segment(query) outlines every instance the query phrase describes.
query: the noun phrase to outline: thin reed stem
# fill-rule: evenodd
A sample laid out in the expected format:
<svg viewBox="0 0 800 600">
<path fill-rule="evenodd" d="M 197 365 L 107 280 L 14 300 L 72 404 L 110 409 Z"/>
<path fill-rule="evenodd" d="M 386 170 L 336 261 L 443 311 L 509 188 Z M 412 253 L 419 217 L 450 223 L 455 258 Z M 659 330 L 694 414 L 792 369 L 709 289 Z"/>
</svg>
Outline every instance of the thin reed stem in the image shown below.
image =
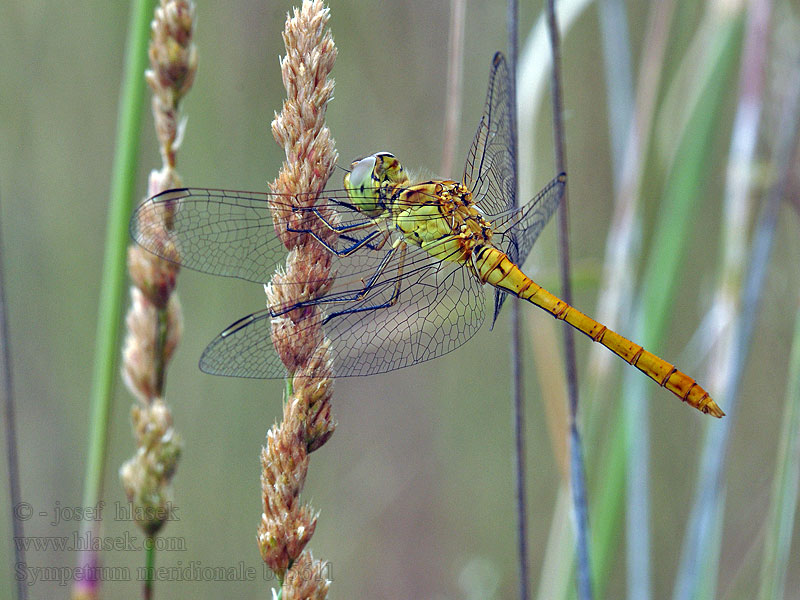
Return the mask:
<svg viewBox="0 0 800 600">
<path fill-rule="evenodd" d="M 517 521 L 517 544 L 519 587 L 519 599 L 526 600 L 530 597 L 529 584 L 529 563 L 527 539 L 528 534 L 525 465 L 526 446 L 525 442 L 524 393 L 522 347 L 522 331 L 520 315 L 520 301 L 511 298 L 510 331 L 511 376 L 513 412 L 512 416 L 514 435 L 514 468 Z M 517 208 L 519 190 L 517 177 L 518 169 L 517 73 L 518 51 L 518 2 L 514 0 L 507 0 L 508 66 L 509 70 L 510 122 L 510 142 L 512 149 L 512 171 L 515 175 L 515 184 L 513 206 Z"/>
<path fill-rule="evenodd" d="M 786 87 L 787 92 L 776 133 L 777 142 L 773 164 L 777 165 L 778 180 L 770 189 L 756 227 L 749 262 L 740 296 L 741 314 L 746 315 L 736 333 L 732 347 L 730 381 L 725 385 L 729 393 L 725 407 L 728 417 L 721 422 L 719 427 L 710 428 L 707 432 L 701 457 L 692 509 L 684 541 L 680 568 L 673 597 L 677 600 L 688 598 L 710 575 L 702 571 L 697 561 L 702 557 L 719 550 L 720 538 L 713 535 L 713 524 L 718 519 L 724 503 L 724 475 L 727 464 L 727 452 L 731 434 L 738 412 L 740 386 L 764 289 L 764 283 L 771 254 L 780 203 L 788 186 L 800 125 L 800 74 L 794 68 L 787 75 L 790 79 Z"/>
<path fill-rule="evenodd" d="M 4 265 L 0 259 L 0 370 L 2 370 L 2 381 L 0 389 L 3 397 L 3 402 L 9 488 L 9 494 L 12 529 L 14 540 L 24 540 L 24 532 L 23 521 L 13 508 L 22 502 L 20 483 L 18 449 L 18 441 L 16 429 L 15 404 L 8 323 L 8 319 L 5 289 Z M 26 555 L 24 546 L 20 544 L 13 544 L 15 565 L 21 565 L 26 564 Z M 17 600 L 25 600 L 27 596 L 28 586 L 23 578 L 17 578 Z M 0 257 L 5 256 L 3 248 L 2 228 L 0 223 Z"/>
<path fill-rule="evenodd" d="M 582 600 L 592 599 L 589 550 L 588 543 L 589 533 L 587 499 L 581 440 L 578 424 L 578 389 L 577 370 L 573 330 L 564 326 L 564 344 L 569 406 L 570 470 L 576 526 L 577 556 L 577 583 L 578 597 Z M 557 24 L 554 0 L 549 0 L 546 4 L 548 28 L 550 36 L 553 66 L 551 87 L 553 111 L 554 147 L 556 167 L 557 172 L 566 172 L 567 168 L 564 130 L 563 125 L 563 110 L 560 63 L 560 36 Z M 565 189 L 562 203 L 558 211 L 561 296 L 567 304 L 572 305 L 570 274 L 568 217 L 568 189 Z"/>
<path fill-rule="evenodd" d="M 111 181 L 111 190 L 106 232 L 105 251 L 100 289 L 91 389 L 87 456 L 82 505 L 86 507 L 96 506 L 102 494 L 107 453 L 108 418 L 112 400 L 111 390 L 116 374 L 119 338 L 119 323 L 122 312 L 122 300 L 126 276 L 125 252 L 128 241 L 128 221 L 133 201 L 140 141 L 139 133 L 142 119 L 145 83 L 141 75 L 147 63 L 147 49 L 152 0 L 136 0 L 131 3 L 130 24 L 126 46 Z M 90 597 L 95 593 L 98 581 L 76 581 L 75 594 L 87 593 Z M 81 566 L 90 567 L 95 565 L 95 553 L 85 552 L 79 558 Z M 82 522 L 82 534 L 91 531 L 98 524 L 88 520 Z"/>
<path fill-rule="evenodd" d="M 529 562 L 527 538 L 528 534 L 526 471 L 526 464 L 525 457 L 526 451 L 525 434 L 524 385 L 522 375 L 522 333 L 519 302 L 515 297 L 511 302 L 511 343 L 510 347 L 513 408 L 514 452 L 514 468 L 517 521 L 517 542 L 519 581 L 519 597 L 523 600 L 530 598 L 529 583 Z"/>
<path fill-rule="evenodd" d="M 154 584 L 153 574 L 155 571 L 155 535 L 147 536 L 147 543 L 145 547 L 146 556 L 145 557 L 145 563 L 146 577 L 143 586 L 143 596 L 144 600 L 150 600 L 153 598 Z"/>
<path fill-rule="evenodd" d="M 448 44 L 448 65 L 446 95 L 444 139 L 440 174 L 445 177 L 455 177 L 453 171 L 456 149 L 458 145 L 458 134 L 461 123 L 463 88 L 463 71 L 464 37 L 466 4 L 466 0 L 450 0 L 450 14 Z"/>
<path fill-rule="evenodd" d="M 771 500 L 766 525 L 767 532 L 764 547 L 760 576 L 759 600 L 777 600 L 785 597 L 785 586 L 790 556 L 795 516 L 798 505 L 798 490 L 800 482 L 800 303 L 796 314 L 792 346 L 790 355 L 785 407 L 781 422 L 781 432 Z"/>
<path fill-rule="evenodd" d="M 111 389 L 116 373 L 117 350 L 119 339 L 119 322 L 122 311 L 122 293 L 126 282 L 125 255 L 128 240 L 128 222 L 133 201 L 140 141 L 139 133 L 142 119 L 145 82 L 141 75 L 146 68 L 149 29 L 153 0 L 136 0 L 132 3 L 129 36 L 126 49 L 120 107 L 117 125 L 117 141 L 112 169 L 111 199 L 106 233 L 105 252 L 100 290 L 96 340 L 91 392 L 90 440 L 84 494 L 84 506 L 94 506 L 101 494 L 105 464 L 107 420 L 111 403 Z"/>
</svg>

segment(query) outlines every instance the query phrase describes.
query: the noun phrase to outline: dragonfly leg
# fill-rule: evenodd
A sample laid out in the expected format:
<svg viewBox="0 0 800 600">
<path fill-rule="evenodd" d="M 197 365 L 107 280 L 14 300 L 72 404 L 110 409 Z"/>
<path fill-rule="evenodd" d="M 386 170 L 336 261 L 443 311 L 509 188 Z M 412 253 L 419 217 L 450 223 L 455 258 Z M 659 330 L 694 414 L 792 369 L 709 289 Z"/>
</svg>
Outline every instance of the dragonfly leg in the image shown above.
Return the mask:
<svg viewBox="0 0 800 600">
<path fill-rule="evenodd" d="M 375 271 L 365 283 L 362 279 L 363 287 L 357 290 L 344 291 L 297 303 L 293 305 L 284 307 L 270 307 L 270 313 L 272 317 L 277 317 L 299 308 L 318 305 L 338 303 L 352 303 L 362 301 L 375 286 L 379 277 L 385 270 L 400 245 L 401 252 L 398 269 L 398 279 L 402 272 L 402 266 L 405 259 L 406 246 L 401 237 L 392 249 L 388 251 Z M 400 291 L 396 290 L 392 297 L 396 296 Z M 394 286 L 399 289 L 399 280 Z M 387 305 L 395 303 L 396 299 Z M 334 316 L 342 313 L 335 313 Z"/>
<path fill-rule="evenodd" d="M 399 252 L 400 252 L 392 296 L 386 301 L 375 305 L 354 307 L 334 312 L 327 316 L 323 321 L 323 325 L 334 318 L 345 315 L 373 311 L 391 307 L 395 305 L 399 299 L 401 291 L 402 276 L 406 254 L 407 246 L 405 242 L 401 241 L 399 245 Z M 388 263 L 388 259 L 397 249 L 397 245 L 387 253 L 387 259 L 384 260 L 362 290 L 349 300 L 353 302 L 359 302 L 365 299 L 373 288 L 377 280 L 385 269 Z"/>
<path fill-rule="evenodd" d="M 362 229 L 374 225 L 375 221 L 371 219 L 366 219 L 362 222 L 360 222 L 344 225 L 332 223 L 319 211 L 318 207 L 311 207 L 311 212 L 327 227 L 331 230 L 340 233 Z M 347 204 L 338 201 L 335 203 L 348 208 L 352 211 L 356 211 L 356 209 Z"/>
<path fill-rule="evenodd" d="M 308 234 L 320 243 L 330 252 L 339 256 L 347 256 L 353 252 L 365 246 L 371 250 L 380 250 L 389 237 L 388 232 L 384 232 L 384 237 L 376 246 L 370 243 L 380 235 L 381 231 L 377 229 L 371 232 L 363 238 L 347 235 L 348 233 L 369 228 L 375 228 L 378 220 L 371 220 L 345 225 L 336 225 L 330 222 L 316 207 L 302 210 L 309 210 L 329 229 L 339 234 L 340 238 L 354 243 L 341 250 L 335 248 L 311 228 L 303 229 L 287 227 L 287 231 L 294 233 L 304 233 Z"/>
<path fill-rule="evenodd" d="M 340 239 L 343 239 L 353 243 L 345 248 L 341 249 L 336 248 L 313 231 L 307 230 L 288 229 L 288 231 L 299 233 L 305 233 L 309 235 L 322 245 L 327 251 L 338 256 L 348 256 L 360 248 L 365 247 L 371 250 L 376 251 L 381 249 L 389 237 L 389 232 L 374 231 L 370 233 L 363 238 L 358 238 L 346 235 L 340 235 Z M 375 244 L 369 243 L 383 235 L 383 239 L 379 243 Z"/>
<path fill-rule="evenodd" d="M 396 251 L 398 246 L 400 254 L 398 259 L 398 263 L 396 276 L 395 287 L 389 306 L 394 305 L 399 297 L 400 286 L 407 249 L 407 245 L 403 240 L 399 240 L 396 246 L 390 250 L 375 272 L 356 299 L 360 301 L 365 298 L 385 269 L 392 254 Z"/>
<path fill-rule="evenodd" d="M 333 223 L 320 211 L 318 207 L 314 206 L 313 207 L 296 209 L 294 210 L 307 211 L 313 213 L 316 218 L 329 229 L 337 233 L 342 233 L 360 230 L 374 226 L 380 218 L 373 219 L 365 218 L 365 220 L 344 225 Z M 312 233 L 311 229 L 294 229 L 289 226 L 288 231 L 298 233 Z M 340 202 L 336 203 L 348 207 L 353 211 L 357 210 L 348 205 Z"/>
<path fill-rule="evenodd" d="M 386 231 L 382 232 L 378 231 L 374 231 L 360 240 L 346 236 L 340 236 L 346 239 L 355 242 L 350 246 L 341 250 L 334 250 L 333 252 L 339 256 L 348 256 L 360 248 L 365 246 L 371 250 L 378 251 L 382 249 L 386 242 L 390 237 L 390 232 Z M 382 235 L 382 239 L 376 244 L 370 244 L 369 242 Z"/>
</svg>

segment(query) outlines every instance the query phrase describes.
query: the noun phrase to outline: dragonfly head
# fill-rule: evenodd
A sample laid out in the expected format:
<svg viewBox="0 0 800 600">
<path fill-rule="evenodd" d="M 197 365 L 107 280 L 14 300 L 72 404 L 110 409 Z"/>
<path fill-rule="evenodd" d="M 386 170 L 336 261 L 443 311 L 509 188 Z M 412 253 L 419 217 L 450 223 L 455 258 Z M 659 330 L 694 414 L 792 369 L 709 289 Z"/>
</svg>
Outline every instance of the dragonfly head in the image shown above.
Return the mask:
<svg viewBox="0 0 800 600">
<path fill-rule="evenodd" d="M 379 152 L 352 162 L 350 171 L 344 176 L 344 186 L 353 205 L 360 211 L 375 217 L 386 209 L 383 201 L 386 196 L 387 189 L 391 190 L 398 185 L 407 184 L 408 178 L 398 160 L 389 152 Z"/>
</svg>

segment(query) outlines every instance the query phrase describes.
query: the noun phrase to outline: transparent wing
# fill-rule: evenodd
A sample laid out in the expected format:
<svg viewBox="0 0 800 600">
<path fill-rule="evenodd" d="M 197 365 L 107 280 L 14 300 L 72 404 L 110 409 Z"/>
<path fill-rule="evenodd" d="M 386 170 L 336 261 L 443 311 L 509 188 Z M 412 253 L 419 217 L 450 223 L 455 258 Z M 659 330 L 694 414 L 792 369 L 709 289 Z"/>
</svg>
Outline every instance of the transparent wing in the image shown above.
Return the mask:
<svg viewBox="0 0 800 600">
<path fill-rule="evenodd" d="M 537 238 L 551 218 L 562 199 L 566 183 L 566 174 L 562 173 L 551 181 L 532 199 L 523 206 L 492 221 L 496 232 L 493 240 L 503 247 L 508 255 L 516 264 L 521 265 L 525 262 Z"/>
<path fill-rule="evenodd" d="M 468 152 L 464 176 L 464 184 L 472 190 L 475 203 L 490 217 L 506 213 L 514 207 L 514 199 L 516 192 L 516 179 L 513 167 L 514 152 L 511 131 L 511 104 L 508 69 L 503 55 L 498 52 L 494 56 L 491 66 L 487 96 L 484 111 L 475 136 Z"/>
<path fill-rule="evenodd" d="M 554 179 L 531 200 L 523 206 L 497 219 L 493 223 L 495 227 L 495 234 L 493 238 L 496 244 L 502 248 L 513 262 L 521 267 L 527 258 L 537 238 L 554 213 L 562 199 L 566 183 L 566 174 L 562 173 Z M 496 288 L 495 293 L 494 311 L 492 324 L 494 324 L 508 294 Z"/>
<path fill-rule="evenodd" d="M 287 256 L 283 240 L 296 235 L 322 243 L 333 255 L 335 282 L 324 296 L 289 306 L 273 306 L 237 321 L 218 336 L 204 352 L 200 368 L 214 374 L 262 378 L 282 378 L 286 372 L 271 343 L 273 323 L 278 316 L 291 317 L 296 311 L 317 306 L 335 363 L 335 376 L 377 374 L 428 360 L 457 348 L 476 332 L 485 318 L 485 297 L 479 282 L 458 262 L 435 259 L 414 245 L 405 245 L 388 223 L 368 218 L 351 205 L 345 190 L 326 191 L 321 202 L 309 195 L 282 196 L 276 194 L 185 188 L 169 191 L 149 199 L 138 208 L 131 223 L 131 233 L 138 243 L 159 256 L 199 271 L 264 283 Z M 464 183 L 473 190 L 475 203 L 495 222 L 497 241 L 515 262 L 523 260 L 563 194 L 564 179 L 558 178 L 523 209 L 512 208 L 516 187 L 511 140 L 509 79 L 504 57 L 499 53 L 493 58 L 485 111 L 468 154 Z M 290 225 L 274 227 L 271 210 L 281 211 Z M 495 297 L 495 319 L 502 305 L 504 294 Z M 293 331 L 293 335 L 311 334 L 311 330 Z M 431 205 L 440 201 L 431 196 Z"/>
<path fill-rule="evenodd" d="M 426 361 L 454 350 L 475 334 L 486 317 L 486 296 L 479 282 L 459 263 L 436 261 L 419 248 L 408 246 L 405 255 L 396 250 L 366 292 L 363 284 L 338 289 L 313 303 L 320 311 L 325 336 L 330 340 L 335 377 L 382 373 Z M 273 314 L 280 307 L 273 307 L 237 321 L 220 334 L 205 350 L 200 363 L 201 370 L 212 374 L 256 378 L 279 378 L 285 376 L 286 371 L 271 342 Z M 311 321 L 305 330 L 293 330 L 295 336 L 310 335 L 317 324 Z"/>
<path fill-rule="evenodd" d="M 369 276 L 384 257 L 379 242 L 379 224 L 353 208 L 345 190 L 332 190 L 323 193 L 320 201 L 308 194 L 286 195 L 252 192 L 197 188 L 182 188 L 167 191 L 146 200 L 135 211 L 130 226 L 132 238 L 150 252 L 191 269 L 211 274 L 238 278 L 259 283 L 269 282 L 277 264 L 284 263 L 288 251 L 282 240 L 290 233 L 304 237 L 303 242 L 313 235 L 325 240 L 332 252 L 345 250 L 370 237 L 347 262 L 346 269 L 339 271 L 341 275 Z M 273 224 L 272 211 L 282 211 L 289 224 L 276 228 Z"/>
<path fill-rule="evenodd" d="M 292 231 L 306 235 L 330 233 L 330 225 L 336 225 L 337 235 L 326 241 L 331 245 L 334 282 L 325 296 L 289 306 L 274 306 L 234 322 L 209 345 L 201 359 L 201 369 L 212 374 L 261 378 L 283 378 L 286 371 L 271 342 L 272 318 L 316 305 L 332 348 L 336 376 L 365 375 L 384 372 L 425 361 L 453 350 L 473 336 L 485 318 L 486 300 L 480 284 L 457 262 L 434 260 L 428 253 L 413 245 L 393 247 L 399 233 L 370 220 L 351 206 L 344 190 L 329 191 L 313 208 L 296 208 L 311 203 L 311 197 L 193 188 L 167 191 L 144 202 L 137 210 L 131 223 L 131 232 L 136 241 L 151 252 L 192 269 L 261 283 L 269 281 L 277 264 L 283 264 L 287 251 L 280 238 L 287 228 L 274 228 L 270 209 L 288 211 Z M 358 244 L 356 251 L 340 255 L 336 252 Z"/>
<path fill-rule="evenodd" d="M 516 193 L 516 176 L 513 169 L 514 148 L 512 143 L 511 120 L 512 100 L 510 96 L 509 74 L 503 54 L 497 52 L 493 58 L 486 101 L 483 115 L 468 153 L 463 182 L 473 191 L 473 200 L 492 220 L 497 230 L 503 233 L 502 247 L 514 261 L 524 262 L 541 230 L 545 226 L 562 197 L 566 176 L 561 174 L 524 206 L 519 208 L 514 208 L 514 197 Z"/>
<path fill-rule="evenodd" d="M 310 205 L 312 198 L 305 195 L 286 196 L 264 193 L 196 188 L 181 188 L 167 191 L 148 199 L 137 208 L 131 222 L 131 234 L 135 241 L 152 253 L 191 269 L 212 274 L 239 278 L 260 283 L 268 282 L 276 265 L 284 262 L 287 250 L 274 226 L 270 205 L 291 215 L 290 226 L 299 231 L 321 231 L 326 228 L 312 208 L 296 208 Z M 366 220 L 364 216 L 352 209 L 343 209 L 337 202 L 337 197 L 346 200 L 346 193 L 335 190 L 324 204 L 335 207 L 339 225 Z"/>
<path fill-rule="evenodd" d="M 464 179 L 465 183 L 473 192 L 475 202 L 493 221 L 500 238 L 495 236 L 494 241 L 518 266 L 524 262 L 540 232 L 550 219 L 563 194 L 566 177 L 564 173 L 555 179 L 532 200 L 522 207 L 514 208 L 514 200 L 517 187 L 516 180 L 511 118 L 512 100 L 510 93 L 509 74 L 503 55 L 498 52 L 493 58 L 484 113 L 467 156 Z M 506 293 L 495 289 L 494 323 L 506 298 Z"/>
</svg>

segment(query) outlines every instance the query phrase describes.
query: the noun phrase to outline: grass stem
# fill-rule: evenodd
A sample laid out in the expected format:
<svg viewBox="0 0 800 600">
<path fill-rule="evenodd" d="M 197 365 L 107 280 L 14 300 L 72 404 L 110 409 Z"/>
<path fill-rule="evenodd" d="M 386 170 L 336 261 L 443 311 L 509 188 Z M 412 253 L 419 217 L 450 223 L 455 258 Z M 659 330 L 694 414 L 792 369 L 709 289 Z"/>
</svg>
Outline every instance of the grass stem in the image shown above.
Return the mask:
<svg viewBox="0 0 800 600">
<path fill-rule="evenodd" d="M 16 513 L 14 508 L 22 502 L 21 494 L 18 449 L 18 440 L 16 430 L 15 404 L 13 382 L 7 309 L 5 292 L 4 266 L 0 260 L 0 371 L 2 371 L 2 380 L 0 384 L 0 392 L 3 398 L 4 417 L 9 487 L 9 495 L 13 536 L 15 540 L 24 540 L 24 532 L 23 521 Z M 19 544 L 13 544 L 15 565 L 21 565 L 26 564 L 26 557 L 24 545 Z M 26 600 L 28 587 L 24 578 L 17 578 L 17 600 Z M 2 235 L 0 226 L 0 257 L 4 256 Z"/>
<path fill-rule="evenodd" d="M 142 76 L 147 64 L 147 46 L 149 38 L 149 25 L 152 13 L 152 0 L 134 0 L 131 10 L 131 27 L 127 44 L 117 129 L 117 140 L 112 170 L 111 196 L 107 227 L 100 300 L 98 314 L 95 355 L 91 392 L 90 443 L 84 492 L 84 506 L 94 506 L 102 491 L 106 451 L 106 431 L 111 402 L 111 389 L 116 373 L 122 297 L 126 277 L 125 254 L 128 241 L 128 223 L 133 202 L 140 142 L 139 131 L 142 118 L 145 82 Z"/>
<path fill-rule="evenodd" d="M 111 191 L 106 232 L 105 251 L 99 301 L 90 400 L 89 445 L 87 455 L 82 505 L 86 507 L 96 506 L 102 494 L 107 453 L 107 430 L 118 356 L 119 328 L 126 274 L 125 254 L 128 241 L 128 222 L 133 202 L 140 142 L 139 134 L 143 111 L 145 83 L 142 76 L 147 64 L 147 49 L 150 30 L 149 25 L 152 12 L 152 0 L 134 0 L 131 4 L 128 38 L 126 44 L 111 182 Z M 93 556 L 82 556 L 79 560 L 93 565 Z M 94 526 L 92 521 L 82 521 L 84 531 Z M 93 585 L 92 582 L 77 582 L 76 587 L 84 584 Z"/>
<path fill-rule="evenodd" d="M 576 526 L 577 548 L 577 583 L 578 597 L 582 600 L 592 599 L 589 550 L 588 542 L 589 534 L 587 499 L 581 440 L 578 423 L 578 389 L 577 370 L 573 329 L 564 326 L 564 345 L 569 406 L 570 472 Z M 555 160 L 557 172 L 567 172 L 561 80 L 560 36 L 557 24 L 554 0 L 546 2 L 548 27 L 550 38 L 553 65 L 552 72 L 552 98 Z M 568 190 L 565 190 L 561 206 L 558 211 L 561 296 L 567 304 L 573 304 L 570 279 L 569 239 L 568 224 Z"/>
<path fill-rule="evenodd" d="M 143 584 L 143 596 L 144 600 L 151 600 L 153 597 L 154 587 L 155 557 L 156 553 L 155 550 L 156 546 L 155 539 L 155 535 L 151 535 L 146 538 L 145 550 L 146 554 L 145 559 L 145 580 Z"/>
<path fill-rule="evenodd" d="M 740 295 L 741 314 L 746 315 L 737 331 L 732 348 L 730 379 L 725 388 L 728 392 L 725 408 L 729 416 L 717 426 L 708 430 L 701 455 L 694 499 L 683 547 L 681 563 L 674 598 L 680 600 L 691 597 L 691 591 L 701 586 L 704 579 L 711 576 L 702 570 L 702 557 L 717 552 L 722 538 L 713 535 L 713 525 L 724 502 L 724 475 L 727 464 L 727 452 L 731 433 L 738 411 L 740 385 L 748 355 L 764 289 L 764 283 L 771 254 L 781 201 L 788 186 L 798 133 L 800 133 L 800 74 L 793 70 L 786 88 L 786 98 L 779 121 L 775 156 L 772 161 L 777 167 L 778 180 L 768 192 L 766 201 L 757 223 L 748 265 Z"/>
<path fill-rule="evenodd" d="M 528 529 L 525 457 L 526 452 L 525 435 L 525 423 L 522 345 L 522 331 L 520 315 L 520 302 L 515 298 L 511 298 L 510 316 L 511 334 L 510 344 L 514 442 L 514 468 L 517 523 L 517 544 L 519 587 L 519 599 L 526 600 L 530 598 L 529 580 Z M 510 124 L 513 163 L 511 167 L 515 177 L 515 185 L 513 203 L 514 208 L 519 205 L 519 182 L 516 176 L 519 172 L 518 153 L 517 83 L 518 43 L 518 0 L 507 0 L 507 19 L 509 84 L 511 101 Z"/>
<path fill-rule="evenodd" d="M 458 145 L 458 134 L 461 122 L 463 87 L 463 67 L 466 0 L 450 0 L 450 14 L 448 44 L 448 62 L 445 115 L 445 123 L 442 158 L 440 169 L 440 174 L 444 177 L 458 178 L 452 171 L 454 166 L 456 149 Z"/>
</svg>

